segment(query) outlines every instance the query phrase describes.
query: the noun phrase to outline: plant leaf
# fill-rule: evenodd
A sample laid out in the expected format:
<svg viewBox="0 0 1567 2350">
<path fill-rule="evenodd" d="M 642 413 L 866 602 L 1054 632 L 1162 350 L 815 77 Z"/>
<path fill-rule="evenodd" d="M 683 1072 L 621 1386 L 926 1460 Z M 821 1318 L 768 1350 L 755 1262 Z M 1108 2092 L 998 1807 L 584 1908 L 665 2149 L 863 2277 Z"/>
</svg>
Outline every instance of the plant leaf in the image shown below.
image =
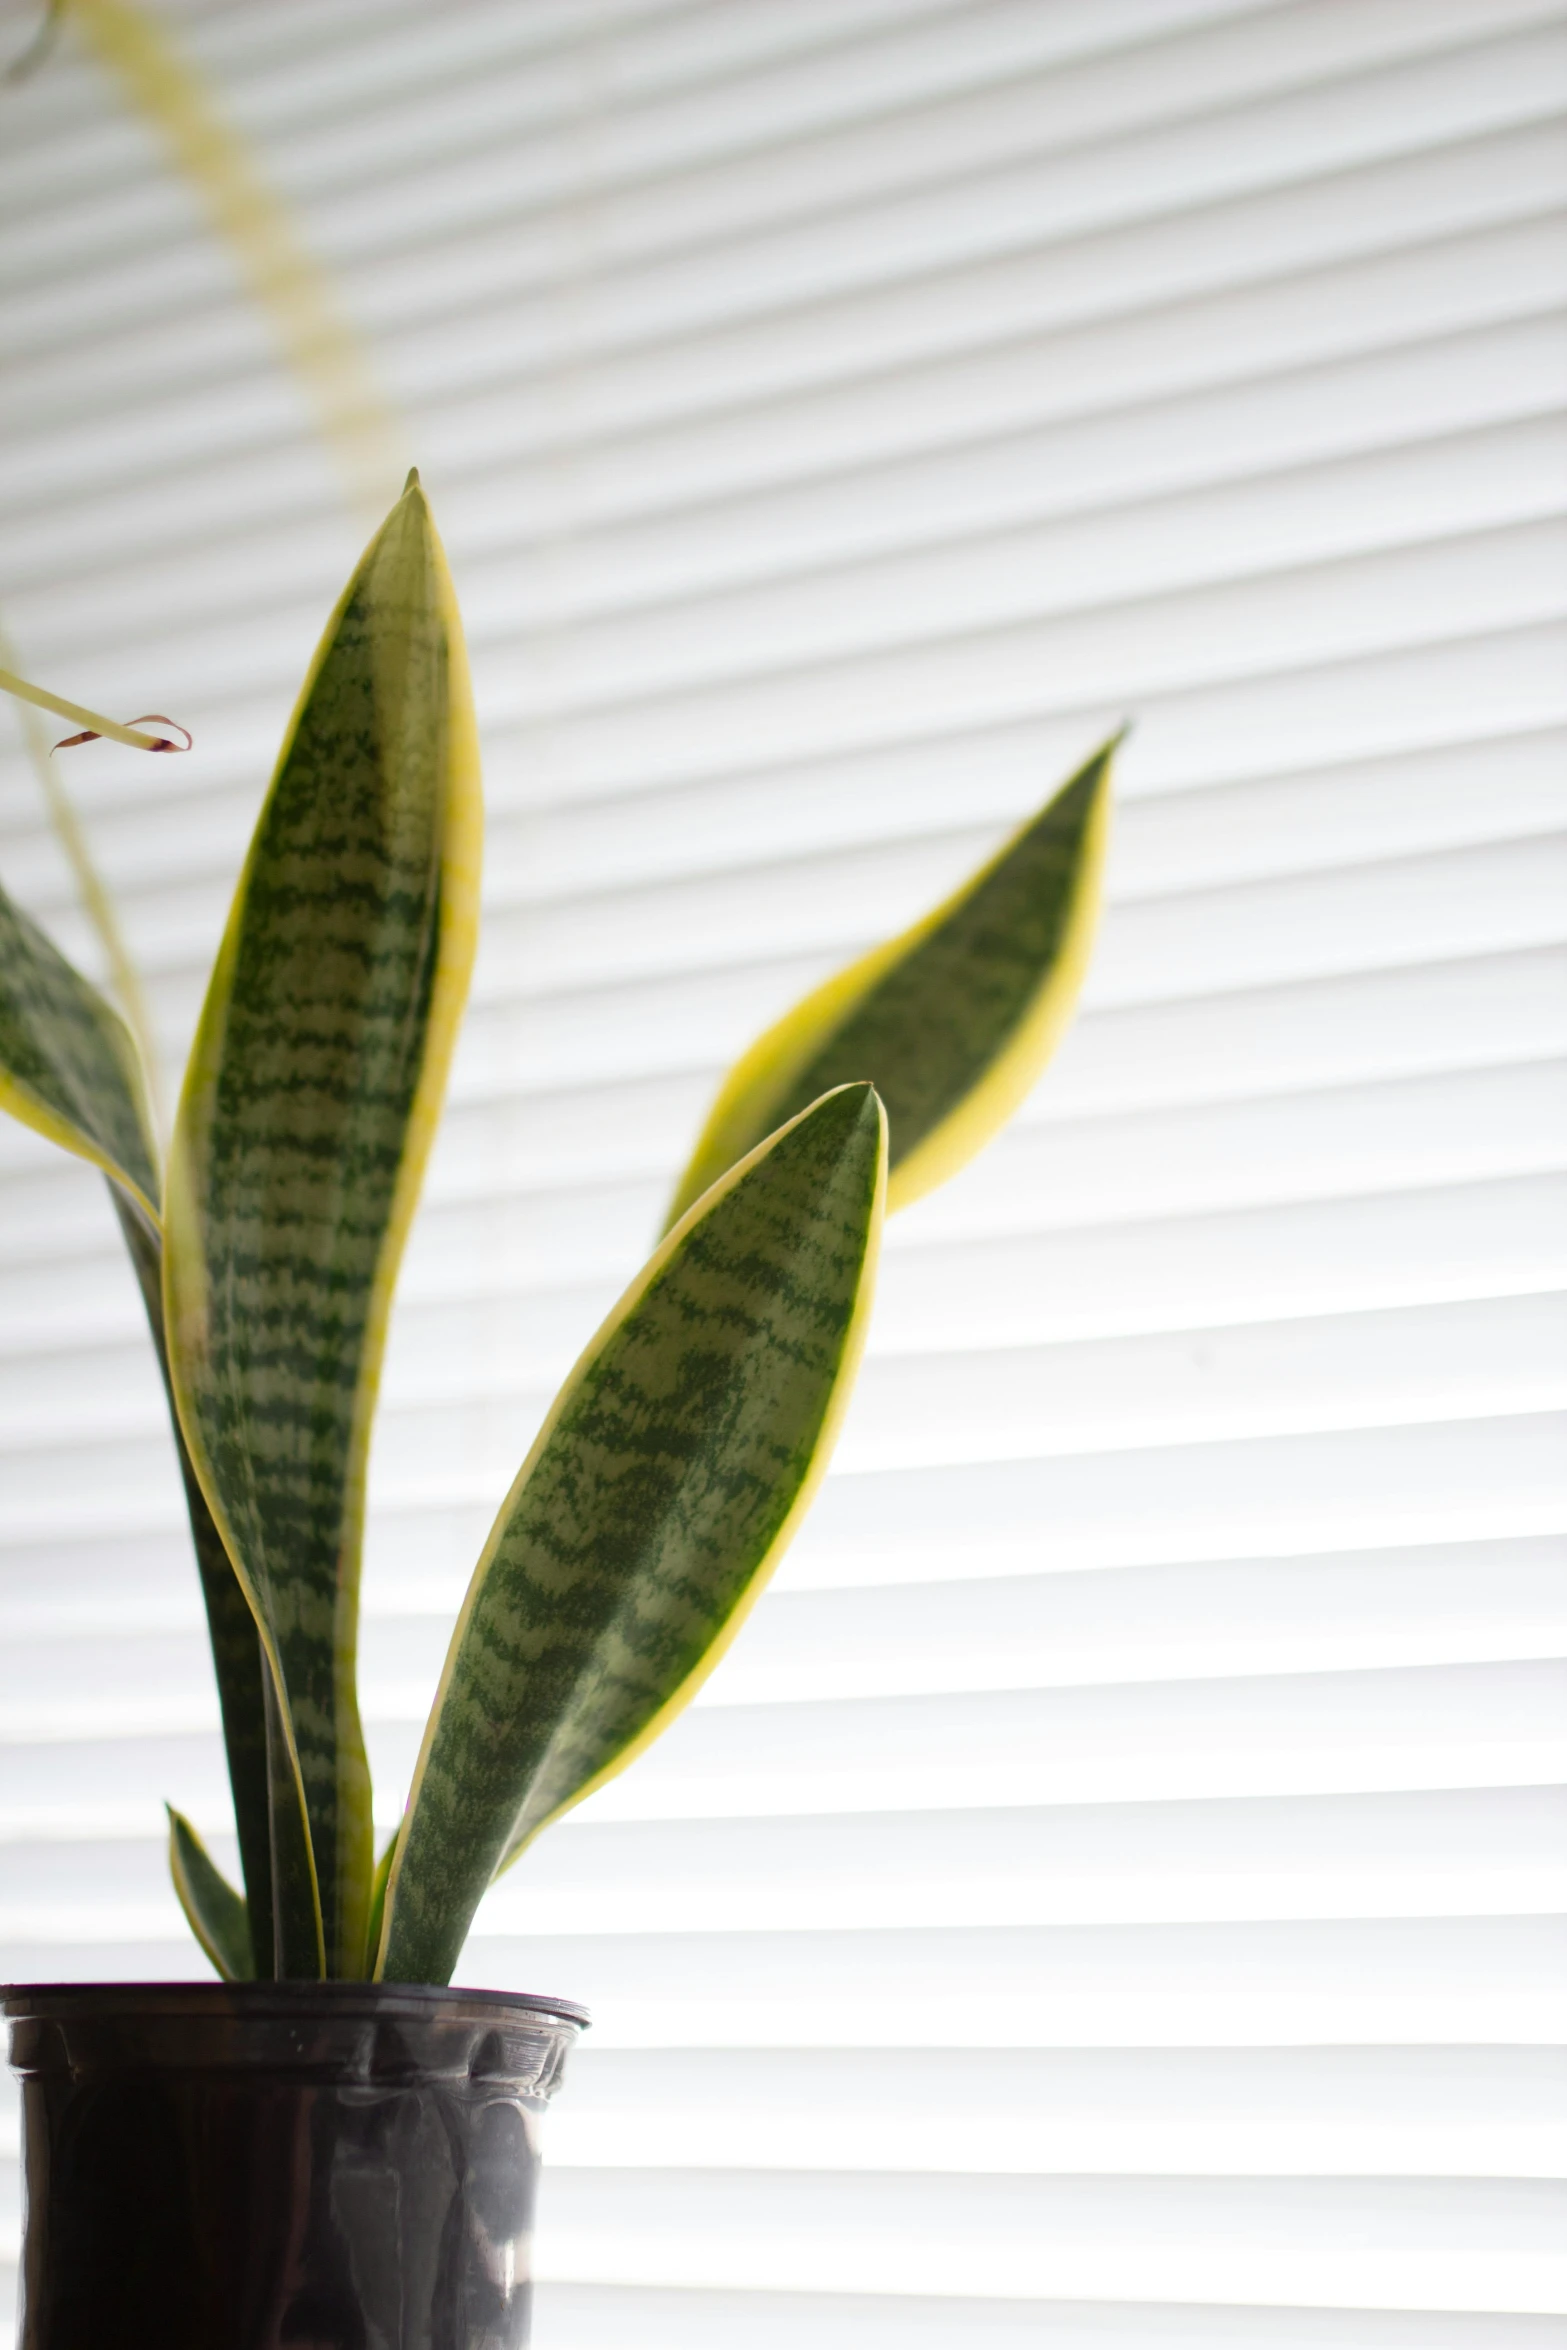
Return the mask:
<svg viewBox="0 0 1567 2350">
<path fill-rule="evenodd" d="M 322 1924 L 320 1887 L 299 1755 L 292 1727 L 279 1695 L 270 1657 L 263 1643 L 261 1661 L 273 1932 L 273 1978 L 279 1980 L 315 1980 L 328 1972 Z"/>
<path fill-rule="evenodd" d="M 154 1024 L 137 964 L 130 952 L 112 896 L 98 870 L 87 837 L 51 751 L 50 734 L 34 705 L 22 700 L 16 705 L 19 725 L 52 829 L 72 873 L 79 900 L 102 948 L 112 990 L 136 1044 L 148 1092 L 155 1132 L 166 1131 L 160 1060 Z M 14 653 L 0 623 L 0 673 L 14 665 Z"/>
<path fill-rule="evenodd" d="M 665 1241 L 609 1317 L 565 1384 L 500 1513 L 470 1585 L 425 1737 L 390 1882 L 378 1974 L 400 1981 L 446 1982 L 490 1878 L 550 1820 L 630 1762 L 687 1702 L 732 1638 L 803 1513 L 830 1453 L 864 1340 L 885 1192 L 886 1120 L 872 1087 L 838 1089 L 732 1168 Z"/>
<path fill-rule="evenodd" d="M 755 1141 L 832 1086 L 867 1078 L 886 1103 L 890 1134 L 889 1210 L 901 1207 L 949 1178 L 993 1137 L 1035 1083 L 1070 1017 L 1088 960 L 1097 914 L 1108 824 L 1110 771 L 1120 734 L 1105 744 L 976 874 L 911 928 L 873 950 L 809 994 L 747 1050 L 722 1087 L 670 1207 L 669 1224 Z"/>
<path fill-rule="evenodd" d="M 170 1389 L 162 1291 L 162 1239 L 136 1206 L 112 1183 L 109 1188 L 139 1283 L 169 1404 L 208 1626 L 247 1897 L 248 1925 L 259 1975 L 270 1976 L 273 1969 L 272 1837 L 265 1708 L 265 1662 L 255 1619 L 206 1502 L 186 1447 Z"/>
<path fill-rule="evenodd" d="M 372 1976 L 381 1938 L 390 1873 L 401 1832 L 400 1824 L 386 1842 L 375 1869 L 367 1925 L 364 1973 L 367 1979 Z"/>
<path fill-rule="evenodd" d="M 167 1805 L 170 1826 L 169 1865 L 174 1887 L 187 1921 L 203 1950 L 225 1981 L 249 1980 L 255 1976 L 250 1922 L 245 1899 L 223 1878 L 188 1819 Z"/>
<path fill-rule="evenodd" d="M 42 931 L 0 889 L 0 1106 L 104 1172 L 142 1293 L 165 1384 L 168 1378 L 161 1289 L 160 1181 L 139 1060 L 129 1033 L 100 993 L 60 955 Z M 270 1873 L 260 1661 L 256 1625 L 194 1475 L 176 1417 L 175 1434 L 211 1638 L 243 1863 L 263 1950 L 271 1950 Z"/>
<path fill-rule="evenodd" d="M 302 1775 L 319 1894 L 322 1965 L 329 1975 L 360 1972 L 373 1870 L 369 1781 L 354 1685 L 360 1552 L 370 1421 L 395 1273 L 436 1121 L 476 941 L 480 816 L 476 739 L 462 638 L 445 563 L 416 475 L 362 560 L 324 634 L 256 830 L 203 1011 L 176 1124 L 168 1191 L 165 1295 L 175 1396 L 201 1484 L 259 1621 L 279 1696 L 278 1727 Z M 311 1920 L 283 1913 L 285 1886 L 278 1880 L 279 1936 L 292 1953 L 306 1948 Z"/>
<path fill-rule="evenodd" d="M 0 1106 L 55 1143 L 101 1169 L 157 1226 L 160 1191 L 157 1156 L 140 1063 L 128 1030 L 100 993 L 58 952 L 41 929 L 0 889 Z"/>
</svg>

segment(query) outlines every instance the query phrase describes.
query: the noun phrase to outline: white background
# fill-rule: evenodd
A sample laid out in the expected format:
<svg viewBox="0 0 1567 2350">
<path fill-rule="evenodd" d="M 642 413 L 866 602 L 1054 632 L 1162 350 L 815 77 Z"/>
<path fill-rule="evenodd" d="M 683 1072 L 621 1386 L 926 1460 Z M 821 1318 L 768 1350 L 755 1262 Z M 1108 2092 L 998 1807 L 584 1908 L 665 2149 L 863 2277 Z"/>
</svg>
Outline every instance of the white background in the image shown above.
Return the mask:
<svg viewBox="0 0 1567 2350">
<path fill-rule="evenodd" d="M 486 938 L 442 1141 L 401 1290 L 374 1469 L 364 1671 L 382 1818 L 392 1822 L 466 1571 L 554 1383 L 642 1255 L 720 1067 L 809 981 L 923 907 L 1129 713 L 1109 911 L 1078 1027 L 1012 1133 L 891 1233 L 871 1360 L 819 1509 L 729 1663 L 658 1751 L 552 1835 L 486 1904 L 461 1976 L 586 1998 L 598 2020 L 548 2126 L 539 2350 L 950 2345 L 1532 2350 L 1567 2344 L 1567 1834 L 1564 860 L 1567 16 L 1544 0 L 714 0 L 235 0 L 164 7 L 293 204 L 399 410 L 447 539 L 475 653 L 490 808 Z M 91 748 L 68 765 L 178 1061 L 285 712 L 358 539 L 302 397 L 186 189 L 71 44 L 0 104 L 0 610 L 35 674 L 116 711 L 171 710 L 198 738 L 184 761 Z M 0 1133 L 0 1971 L 14 1980 L 198 1972 L 163 1875 L 163 1796 L 221 1836 L 227 1803 L 196 1595 L 158 1387 L 101 1186 L 11 1128 Z M 96 968 L 9 722 L 0 743 L 0 867 L 8 887 Z"/>
</svg>

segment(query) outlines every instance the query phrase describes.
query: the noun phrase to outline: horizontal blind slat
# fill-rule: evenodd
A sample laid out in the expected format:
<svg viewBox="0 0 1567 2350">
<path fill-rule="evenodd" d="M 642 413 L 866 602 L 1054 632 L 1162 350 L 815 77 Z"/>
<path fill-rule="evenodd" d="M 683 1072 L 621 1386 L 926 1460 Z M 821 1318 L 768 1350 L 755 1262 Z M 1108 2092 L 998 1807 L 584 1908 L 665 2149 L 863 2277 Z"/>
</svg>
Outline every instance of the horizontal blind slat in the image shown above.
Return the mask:
<svg viewBox="0 0 1567 2350">
<path fill-rule="evenodd" d="M 806 2328 L 822 2350 L 925 2350 L 960 2340 L 990 2350 L 1105 2350 L 1188 2350 L 1195 2339 L 1223 2350 L 1415 2350 L 1541 2350 L 1557 2350 L 1559 2327 L 1554 2317 L 1423 2313 L 1417 2318 L 1371 2311 L 1142 2303 L 1028 2300 L 788 2291 L 734 2293 L 545 2282 L 538 2290 L 539 2322 L 555 2350 L 616 2350 L 628 2340 L 647 2350 L 729 2350 L 737 2338 L 759 2350 L 791 2350 Z"/>
</svg>

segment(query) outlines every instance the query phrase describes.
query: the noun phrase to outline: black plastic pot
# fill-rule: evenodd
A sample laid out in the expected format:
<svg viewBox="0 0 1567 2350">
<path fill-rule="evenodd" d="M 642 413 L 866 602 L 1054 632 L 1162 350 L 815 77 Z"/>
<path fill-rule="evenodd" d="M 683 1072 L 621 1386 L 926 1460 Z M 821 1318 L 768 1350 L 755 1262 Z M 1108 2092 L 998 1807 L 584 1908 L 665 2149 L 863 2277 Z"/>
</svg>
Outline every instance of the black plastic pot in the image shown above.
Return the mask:
<svg viewBox="0 0 1567 2350">
<path fill-rule="evenodd" d="M 587 2015 L 567 2001 L 376 1984 L 207 1984 L 15 1987 L 4 1992 L 13 2064 L 23 2079 L 25 2209 L 20 2350 L 521 2350 L 529 2335 L 532 2212 L 538 2171 L 538 2120 Z"/>
</svg>

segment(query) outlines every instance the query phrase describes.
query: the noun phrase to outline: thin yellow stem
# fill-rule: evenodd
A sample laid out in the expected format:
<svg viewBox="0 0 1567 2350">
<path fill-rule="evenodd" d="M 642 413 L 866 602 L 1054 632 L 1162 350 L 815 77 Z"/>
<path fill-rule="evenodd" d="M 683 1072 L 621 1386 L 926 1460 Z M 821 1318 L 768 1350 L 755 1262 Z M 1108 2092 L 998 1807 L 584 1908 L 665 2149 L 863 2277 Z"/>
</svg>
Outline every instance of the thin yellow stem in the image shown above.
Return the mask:
<svg viewBox="0 0 1567 2350">
<path fill-rule="evenodd" d="M 330 278 L 301 242 L 287 207 L 266 182 L 241 135 L 225 118 L 202 80 L 162 27 L 125 0 L 67 0 L 66 13 L 99 63 L 115 76 L 127 98 L 160 139 L 170 160 L 198 194 L 213 225 L 232 249 L 253 296 L 270 317 L 286 355 L 312 398 L 322 432 L 333 449 L 353 503 L 368 519 L 381 520 L 407 467 L 399 422 L 375 382 L 358 340 L 340 313 Z"/>
<path fill-rule="evenodd" d="M 111 895 L 94 862 L 83 829 L 52 755 L 50 734 L 33 712 L 36 706 L 85 723 L 94 731 L 147 748 L 146 740 L 91 713 L 27 685 L 7 667 L 0 667 L 0 686 L 19 700 L 18 717 L 26 746 L 39 781 L 51 825 L 72 872 L 81 902 L 103 950 L 113 990 L 142 1057 L 154 1117 L 161 1137 L 167 1140 L 167 1104 L 155 1029 L 143 984 L 123 933 Z M 15 658 L 0 630 L 0 653 Z"/>
<path fill-rule="evenodd" d="M 64 0 L 46 0 L 36 29 L 24 48 L 5 68 L 0 80 L 9 85 L 21 84 L 42 65 L 54 43 L 62 20 Z"/>
<path fill-rule="evenodd" d="M 287 208 L 267 184 L 240 136 L 165 30 L 127 0 L 51 0 L 50 21 L 68 15 L 97 61 L 113 75 L 131 106 L 153 129 L 173 166 L 196 191 L 214 228 L 234 252 L 249 291 L 271 319 L 286 357 L 306 388 L 353 505 L 378 523 L 408 465 L 398 418 L 378 388 L 354 332 L 340 314 L 331 280 L 300 241 Z M 0 687 L 23 703 L 22 726 L 54 828 L 106 957 L 116 994 L 144 1057 L 157 1123 L 166 1132 L 162 1073 L 146 998 L 116 914 L 32 708 L 49 710 L 86 730 L 139 749 L 161 748 L 157 740 L 39 688 L 10 668 L 0 667 Z"/>
</svg>

